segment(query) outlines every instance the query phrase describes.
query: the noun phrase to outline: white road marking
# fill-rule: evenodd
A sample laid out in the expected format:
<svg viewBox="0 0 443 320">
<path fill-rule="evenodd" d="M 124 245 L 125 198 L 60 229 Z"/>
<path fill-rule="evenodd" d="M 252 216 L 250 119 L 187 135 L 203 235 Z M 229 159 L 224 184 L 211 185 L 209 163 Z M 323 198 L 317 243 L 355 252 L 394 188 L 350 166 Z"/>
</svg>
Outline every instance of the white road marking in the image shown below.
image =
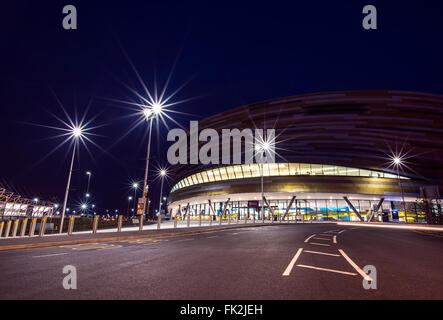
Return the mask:
<svg viewBox="0 0 443 320">
<path fill-rule="evenodd" d="M 327 247 L 331 246 L 329 244 L 317 243 L 311 242 L 313 243 L 309 243 L 313 245 L 324 246 L 329 246 Z"/>
<path fill-rule="evenodd" d="M 339 249 L 339 251 L 342 255 L 348 262 L 364 279 L 368 281 L 372 281 L 372 278 L 369 276 L 352 261 L 346 254 L 343 250 Z"/>
<path fill-rule="evenodd" d="M 68 254 L 69 253 L 58 253 L 54 254 L 49 254 L 45 255 L 33 256 L 33 258 L 37 258 L 46 257 L 56 256 Z"/>
<path fill-rule="evenodd" d="M 333 243 L 337 244 L 335 243 L 337 243 L 337 238 L 336 237 L 338 236 L 334 235 L 333 239 Z"/>
<path fill-rule="evenodd" d="M 331 256 L 340 257 L 340 255 L 336 254 L 327 253 L 314 251 L 306 250 L 304 252 L 316 254 Z"/>
<path fill-rule="evenodd" d="M 332 239 L 322 238 L 316 237 L 312 239 L 320 240 L 324 240 L 329 241 Z"/>
<path fill-rule="evenodd" d="M 304 241 L 306 243 L 312 238 L 317 235 L 315 234 L 314 234 L 310 236 Z"/>
<path fill-rule="evenodd" d="M 345 229 L 342 230 L 338 232 L 340 234 L 346 231 Z"/>
<path fill-rule="evenodd" d="M 177 241 L 185 241 L 196 240 L 193 238 L 189 239 L 182 239 Z"/>
<path fill-rule="evenodd" d="M 296 262 L 303 250 L 303 248 L 299 248 L 299 249 L 287 267 L 282 275 L 283 276 L 289 276 L 293 267 L 294 266 Z"/>
<path fill-rule="evenodd" d="M 330 272 L 343 274 L 350 275 L 354 276 L 358 274 L 354 273 L 352 273 L 338 270 L 323 268 L 312 266 L 304 265 L 300 265 L 299 263 L 298 267 L 308 268 L 322 271 L 326 271 Z"/>
<path fill-rule="evenodd" d="M 208 238 L 214 238 L 219 236 L 210 236 L 206 238 L 210 239 Z"/>
</svg>

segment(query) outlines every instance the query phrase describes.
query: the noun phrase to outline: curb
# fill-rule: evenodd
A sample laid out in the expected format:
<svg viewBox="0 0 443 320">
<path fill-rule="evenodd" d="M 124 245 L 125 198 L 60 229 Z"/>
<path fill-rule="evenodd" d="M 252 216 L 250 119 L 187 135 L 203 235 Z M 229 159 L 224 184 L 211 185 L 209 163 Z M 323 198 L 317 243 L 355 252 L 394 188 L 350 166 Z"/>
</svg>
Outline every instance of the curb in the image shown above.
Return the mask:
<svg viewBox="0 0 443 320">
<path fill-rule="evenodd" d="M 275 225 L 286 225 L 284 224 L 251 224 L 249 225 L 245 225 L 225 227 L 202 230 L 179 232 L 172 233 L 154 234 L 141 235 L 127 236 L 113 237 L 90 239 L 84 239 L 61 241 L 51 242 L 35 243 L 16 245 L 12 245 L 0 246 L 0 251 L 16 250 L 21 249 L 39 248 L 57 246 L 79 244 L 92 243 L 109 242 L 116 241 L 137 239 L 170 237 L 177 236 L 197 234 L 207 233 L 216 231 L 220 231 L 234 229 L 238 229 L 252 227 L 259 227 Z"/>
<path fill-rule="evenodd" d="M 386 223 L 382 223 L 354 222 L 337 222 L 337 225 L 350 226 L 369 227 L 382 228 L 386 228 L 404 230 L 427 230 L 434 231 L 443 232 L 443 226 L 427 225 L 402 224 L 399 225 Z"/>
</svg>

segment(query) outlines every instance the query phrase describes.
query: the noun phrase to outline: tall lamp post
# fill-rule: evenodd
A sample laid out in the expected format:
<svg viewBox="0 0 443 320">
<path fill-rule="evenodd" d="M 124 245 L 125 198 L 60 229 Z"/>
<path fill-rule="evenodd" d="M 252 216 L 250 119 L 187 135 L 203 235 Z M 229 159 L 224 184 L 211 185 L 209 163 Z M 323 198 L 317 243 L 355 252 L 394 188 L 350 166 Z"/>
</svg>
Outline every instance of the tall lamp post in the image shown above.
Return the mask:
<svg viewBox="0 0 443 320">
<path fill-rule="evenodd" d="M 60 224 L 59 233 L 62 233 L 63 224 L 65 215 L 66 208 L 68 197 L 71 179 L 74 161 L 75 155 L 75 151 L 78 143 L 78 139 L 82 136 L 82 129 L 78 127 L 74 127 L 72 130 L 72 136 L 74 139 L 72 157 L 69 171 L 65 194 L 64 199 Z"/>
<path fill-rule="evenodd" d="M 393 161 L 397 171 L 397 177 L 399 185 L 401 191 L 401 195 L 403 204 L 404 214 L 405 219 L 405 223 L 409 223 L 407 221 L 407 217 L 406 206 L 404 198 L 404 194 L 403 190 L 399 173 L 399 167 L 401 166 L 402 162 L 401 158 L 397 157 L 394 157 Z"/>
<path fill-rule="evenodd" d="M 262 204 L 261 208 L 262 214 L 262 220 L 264 224 L 264 162 L 264 157 L 265 153 L 269 151 L 270 147 L 270 143 L 265 140 L 267 139 L 263 138 L 263 141 L 256 142 L 256 146 L 255 147 L 258 154 L 261 153 L 260 161 L 261 177 L 261 196 Z"/>
<path fill-rule="evenodd" d="M 147 121 L 149 121 L 149 133 L 147 149 L 146 165 L 145 170 L 143 189 L 143 198 L 145 202 L 145 214 L 147 214 L 147 208 L 148 200 L 147 202 L 148 186 L 147 182 L 148 178 L 148 175 L 150 155 L 151 142 L 152 130 L 152 123 L 154 118 L 161 113 L 162 109 L 162 105 L 156 103 L 149 107 L 144 108 L 143 113 Z M 144 213 L 141 218 L 142 221 L 143 219 Z"/>
<path fill-rule="evenodd" d="M 159 202 L 159 207 L 158 214 L 161 215 L 162 198 L 162 194 L 163 188 L 164 179 L 167 173 L 165 169 L 161 169 L 159 175 L 160 173 L 161 181 L 160 195 Z"/>
<path fill-rule="evenodd" d="M 89 188 L 90 190 L 90 182 L 92 173 L 89 171 L 86 172 L 86 173 L 88 176 L 88 181 L 86 195 L 85 194 L 86 198 L 88 198 L 90 197 Z"/>
<path fill-rule="evenodd" d="M 132 185 L 132 186 L 134 189 L 134 212 L 136 212 L 137 198 L 138 183 L 135 183 L 135 181 Z"/>
<path fill-rule="evenodd" d="M 130 201 L 133 199 L 132 196 L 129 196 L 128 198 L 127 213 L 128 218 L 129 216 L 129 211 Z"/>
</svg>

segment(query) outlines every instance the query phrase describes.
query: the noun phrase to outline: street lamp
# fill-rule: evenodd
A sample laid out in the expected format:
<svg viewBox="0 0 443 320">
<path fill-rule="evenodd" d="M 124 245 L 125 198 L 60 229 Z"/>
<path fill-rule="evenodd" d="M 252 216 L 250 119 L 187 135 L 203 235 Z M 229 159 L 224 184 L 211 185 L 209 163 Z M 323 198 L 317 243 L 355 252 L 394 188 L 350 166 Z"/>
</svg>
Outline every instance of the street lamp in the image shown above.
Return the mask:
<svg viewBox="0 0 443 320">
<path fill-rule="evenodd" d="M 137 191 L 139 186 L 138 183 L 134 182 L 132 185 L 132 186 L 134 189 L 134 207 L 133 211 L 135 211 L 137 202 Z"/>
<path fill-rule="evenodd" d="M 159 175 L 161 179 L 160 197 L 159 200 L 159 210 L 158 208 L 159 216 L 161 213 L 162 199 L 162 195 L 164 179 L 167 174 L 167 173 L 166 169 L 162 169 L 159 171 Z"/>
<path fill-rule="evenodd" d="M 127 212 L 127 216 L 129 216 L 129 209 L 130 201 L 133 199 L 132 196 L 129 196 L 128 199 Z"/>
<path fill-rule="evenodd" d="M 72 174 L 75 155 L 75 151 L 78 144 L 79 139 L 82 137 L 82 128 L 80 127 L 73 127 L 71 136 L 72 136 L 74 140 L 73 149 L 70 167 L 69 171 L 67 184 L 64 199 L 62 213 L 60 224 L 59 233 L 61 233 L 63 228 L 63 224 L 65 215 L 66 208 L 68 197 L 69 190 L 71 179 Z"/>
<path fill-rule="evenodd" d="M 149 121 L 149 133 L 147 149 L 146 165 L 145 170 L 143 189 L 143 198 L 147 201 L 148 186 L 147 183 L 149 166 L 150 154 L 152 131 L 153 119 L 160 115 L 162 111 L 162 104 L 158 103 L 154 103 L 150 105 L 152 106 L 146 107 L 143 109 L 143 113 L 146 119 L 146 121 Z M 145 214 L 147 207 L 145 202 L 145 204 Z M 140 219 L 143 220 L 143 214 Z"/>
<path fill-rule="evenodd" d="M 399 185 L 401 191 L 401 195 L 403 204 L 404 214 L 405 219 L 405 223 L 409 223 L 407 221 L 407 217 L 406 206 L 404 198 L 404 194 L 403 190 L 399 173 L 399 169 L 402 164 L 402 158 L 398 157 L 399 156 L 394 156 L 392 159 L 392 161 L 397 171 L 397 177 Z"/>
<path fill-rule="evenodd" d="M 90 171 L 87 171 L 86 173 L 88 177 L 88 182 L 87 186 L 86 197 L 89 198 L 90 196 L 89 190 L 90 186 L 90 182 L 92 174 Z"/>
</svg>

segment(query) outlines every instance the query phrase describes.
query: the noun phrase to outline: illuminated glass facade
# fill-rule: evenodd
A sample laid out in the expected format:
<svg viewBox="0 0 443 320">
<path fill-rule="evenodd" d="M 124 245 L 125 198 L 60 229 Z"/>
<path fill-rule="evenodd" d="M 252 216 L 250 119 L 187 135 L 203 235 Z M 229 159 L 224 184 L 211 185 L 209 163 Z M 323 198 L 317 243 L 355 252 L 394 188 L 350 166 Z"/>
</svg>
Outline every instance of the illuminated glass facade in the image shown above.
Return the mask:
<svg viewBox="0 0 443 320">
<path fill-rule="evenodd" d="M 243 179 L 261 177 L 261 172 L 263 169 L 263 177 L 318 175 L 362 177 L 387 178 L 395 179 L 398 176 L 388 173 L 379 171 L 339 166 L 317 164 L 297 163 L 273 163 L 255 164 L 247 164 L 222 167 L 206 170 L 189 176 L 179 181 L 171 190 L 171 193 L 179 189 L 190 186 L 200 184 L 221 181 Z M 404 177 L 399 177 L 402 179 L 408 179 Z"/>
</svg>

